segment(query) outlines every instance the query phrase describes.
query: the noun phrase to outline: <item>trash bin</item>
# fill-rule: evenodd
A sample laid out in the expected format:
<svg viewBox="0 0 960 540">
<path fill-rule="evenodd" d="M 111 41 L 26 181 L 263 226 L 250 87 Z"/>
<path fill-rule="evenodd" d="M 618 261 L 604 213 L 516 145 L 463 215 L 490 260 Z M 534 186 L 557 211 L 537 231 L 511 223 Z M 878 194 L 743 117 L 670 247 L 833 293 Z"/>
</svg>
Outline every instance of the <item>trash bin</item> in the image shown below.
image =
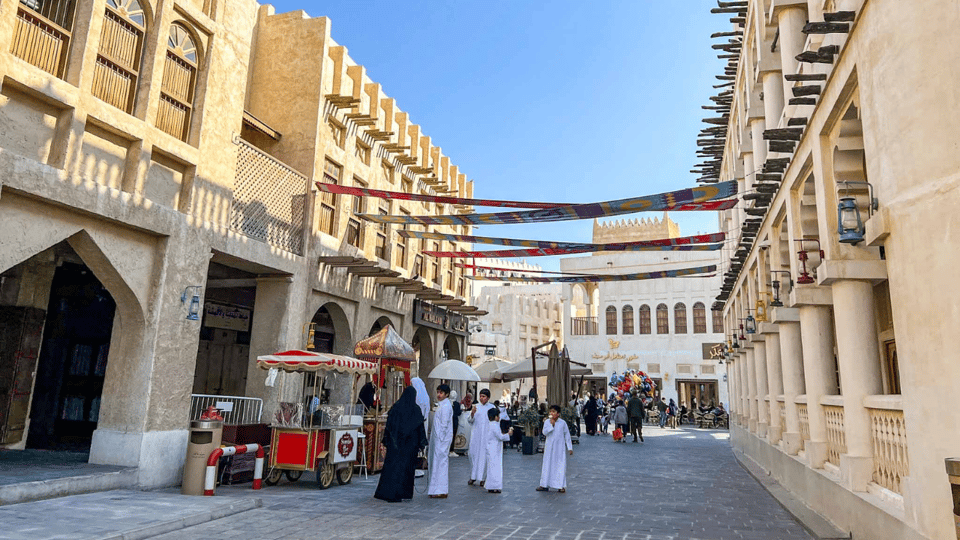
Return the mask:
<svg viewBox="0 0 960 540">
<path fill-rule="evenodd" d="M 221 445 L 223 422 L 218 420 L 197 420 L 191 421 L 185 462 L 183 470 L 183 477 L 181 493 L 185 495 L 203 495 L 206 466 L 210 454 Z"/>
<path fill-rule="evenodd" d="M 956 536 L 960 540 L 960 458 L 946 458 L 945 461 L 946 470 L 951 486 L 953 505 L 953 510 Z"/>
</svg>

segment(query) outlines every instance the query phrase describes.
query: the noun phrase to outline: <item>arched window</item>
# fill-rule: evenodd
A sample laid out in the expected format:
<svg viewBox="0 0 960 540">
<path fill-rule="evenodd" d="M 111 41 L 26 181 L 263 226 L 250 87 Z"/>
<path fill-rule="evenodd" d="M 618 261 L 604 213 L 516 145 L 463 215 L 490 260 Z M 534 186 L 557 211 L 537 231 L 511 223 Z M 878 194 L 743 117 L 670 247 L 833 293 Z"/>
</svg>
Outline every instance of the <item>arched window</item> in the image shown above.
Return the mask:
<svg viewBox="0 0 960 540">
<path fill-rule="evenodd" d="M 651 311 L 649 305 L 641 305 L 638 311 L 639 334 L 651 334 Z"/>
<path fill-rule="evenodd" d="M 694 327 L 694 334 L 701 334 L 706 333 L 706 315 L 705 304 L 698 302 L 693 305 Z"/>
<path fill-rule="evenodd" d="M 675 334 L 686 334 L 687 332 L 686 305 L 682 303 L 677 303 L 674 308 L 675 314 Z"/>
<path fill-rule="evenodd" d="M 182 140 L 187 140 L 192 113 L 197 71 L 199 60 L 195 40 L 186 26 L 181 23 L 172 23 L 169 31 L 157 123 L 157 127 L 169 134 Z"/>
<path fill-rule="evenodd" d="M 605 309 L 606 323 L 606 335 L 613 335 L 617 334 L 617 310 L 614 306 L 610 306 Z"/>
<path fill-rule="evenodd" d="M 23 60 L 58 77 L 62 77 L 66 58 L 69 48 L 74 19 L 76 4 L 76 0 L 20 0 L 14 31 L 12 53 Z"/>
<path fill-rule="evenodd" d="M 656 309 L 657 320 L 658 334 L 669 334 L 668 313 L 668 307 L 664 304 L 659 304 Z"/>
<path fill-rule="evenodd" d="M 712 310 L 712 327 L 713 333 L 724 333 L 723 320 L 722 310 Z"/>
<path fill-rule="evenodd" d="M 627 335 L 632 335 L 634 332 L 634 311 L 631 305 L 627 305 L 622 308 L 622 334 Z"/>
<path fill-rule="evenodd" d="M 128 113 L 132 112 L 138 79 L 141 68 L 143 44 L 147 21 L 146 14 L 139 0 L 107 0 L 91 91 L 96 97 Z"/>
</svg>

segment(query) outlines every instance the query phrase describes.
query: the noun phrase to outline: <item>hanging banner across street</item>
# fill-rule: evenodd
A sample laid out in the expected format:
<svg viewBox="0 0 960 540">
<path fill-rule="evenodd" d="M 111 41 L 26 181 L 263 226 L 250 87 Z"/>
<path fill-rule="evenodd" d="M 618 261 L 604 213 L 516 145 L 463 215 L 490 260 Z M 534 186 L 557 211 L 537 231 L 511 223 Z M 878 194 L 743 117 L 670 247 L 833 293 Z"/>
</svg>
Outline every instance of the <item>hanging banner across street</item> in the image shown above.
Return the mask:
<svg viewBox="0 0 960 540">
<path fill-rule="evenodd" d="M 665 193 L 598 203 L 575 204 L 531 210 L 483 214 L 424 216 L 365 214 L 356 214 L 361 218 L 374 223 L 434 225 L 480 225 L 536 223 L 598 218 L 648 211 L 691 211 L 714 210 L 712 202 L 716 202 L 720 207 L 729 204 L 726 208 L 734 207 L 738 201 L 718 201 L 734 196 L 738 190 L 735 180 L 714 184 L 706 185 Z"/>
<path fill-rule="evenodd" d="M 416 238 L 443 241 L 532 248 L 553 249 L 589 249 L 603 246 L 605 251 L 627 250 L 631 247 L 653 246 L 673 246 L 721 242 L 725 240 L 725 233 L 717 233 L 684 237 L 641 241 L 602 244 L 527 240 L 441 233 L 434 232 L 399 230 L 397 235 L 407 238 Z"/>
<path fill-rule="evenodd" d="M 484 281 L 521 282 L 538 283 L 577 283 L 623 281 L 632 281 L 679 277 L 693 275 L 714 273 L 717 269 L 716 265 L 654 272 L 613 275 L 606 274 L 598 275 L 585 275 L 550 277 L 498 276 L 464 276 L 470 279 Z"/>
<path fill-rule="evenodd" d="M 611 248 L 612 244 L 603 244 L 592 247 L 567 249 L 547 248 L 538 248 L 507 250 L 466 251 L 422 251 L 425 255 L 443 258 L 502 258 L 533 257 L 563 255 L 597 252 L 619 251 L 715 251 L 723 248 L 722 242 L 715 244 L 700 244 L 671 246 L 623 245 Z"/>
</svg>

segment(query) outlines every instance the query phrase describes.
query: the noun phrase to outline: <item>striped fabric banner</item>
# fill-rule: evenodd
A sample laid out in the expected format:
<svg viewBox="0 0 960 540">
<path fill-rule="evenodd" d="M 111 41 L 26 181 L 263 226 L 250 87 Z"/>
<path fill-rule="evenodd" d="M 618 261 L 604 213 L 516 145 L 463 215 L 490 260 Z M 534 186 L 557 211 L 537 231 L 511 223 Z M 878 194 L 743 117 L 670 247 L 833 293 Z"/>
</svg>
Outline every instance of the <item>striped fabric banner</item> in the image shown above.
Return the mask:
<svg viewBox="0 0 960 540">
<path fill-rule="evenodd" d="M 736 195 L 737 187 L 735 180 L 706 185 L 666 193 L 599 203 L 575 204 L 531 210 L 483 214 L 424 216 L 356 214 L 361 218 L 374 223 L 382 223 L 424 225 L 479 225 L 502 224 L 537 223 L 606 217 L 648 211 L 710 210 L 715 209 L 709 203 L 714 201 L 720 206 L 729 204 L 728 208 L 736 204 L 737 200 L 719 201 Z"/>
<path fill-rule="evenodd" d="M 532 202 L 497 200 L 474 199 L 447 196 L 419 194 L 362 188 L 326 183 L 316 182 L 317 187 L 323 192 L 346 195 L 372 197 L 395 200 L 404 200 L 443 204 L 460 204 L 470 206 L 476 206 L 510 208 L 536 208 L 541 209 L 552 208 L 570 205 L 566 203 Z"/>
<path fill-rule="evenodd" d="M 601 247 L 608 251 L 627 250 L 631 246 L 673 246 L 721 242 L 725 240 L 725 233 L 717 233 L 665 239 L 621 243 L 599 244 L 528 240 L 453 234 L 434 232 L 399 230 L 398 235 L 402 237 L 444 241 L 532 248 L 553 249 L 587 249 Z M 618 246 L 626 246 L 619 250 Z"/>
<path fill-rule="evenodd" d="M 617 244 L 599 244 L 594 247 L 565 249 L 557 248 L 537 248 L 502 250 L 470 251 L 422 251 L 426 255 L 441 258 L 508 258 L 552 256 L 612 251 L 714 251 L 722 249 L 723 243 L 701 244 L 670 246 L 632 246 L 620 245 L 616 248 L 610 250 L 609 246 L 617 246 Z"/>
<path fill-rule="evenodd" d="M 480 276 L 464 276 L 470 279 L 486 281 L 545 283 L 577 283 L 623 281 L 632 281 L 679 277 L 701 274 L 710 274 L 716 271 L 716 265 L 706 266 L 664 271 L 615 275 L 608 274 L 553 277 Z"/>
</svg>

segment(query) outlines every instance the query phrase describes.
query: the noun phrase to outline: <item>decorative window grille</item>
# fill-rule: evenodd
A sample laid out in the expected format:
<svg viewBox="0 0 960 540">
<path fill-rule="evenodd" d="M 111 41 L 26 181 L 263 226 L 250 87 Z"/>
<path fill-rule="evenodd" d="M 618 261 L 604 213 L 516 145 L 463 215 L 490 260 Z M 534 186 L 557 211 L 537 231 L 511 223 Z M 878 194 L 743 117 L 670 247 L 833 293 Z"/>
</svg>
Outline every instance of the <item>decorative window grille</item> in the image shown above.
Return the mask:
<svg viewBox="0 0 960 540">
<path fill-rule="evenodd" d="M 632 335 L 634 332 L 634 311 L 632 306 L 628 305 L 623 307 L 622 312 L 622 334 L 627 335 Z"/>
<path fill-rule="evenodd" d="M 682 303 L 677 303 L 674 308 L 675 320 L 675 334 L 686 334 L 687 332 L 686 306 Z"/>
<path fill-rule="evenodd" d="M 17 13 L 11 52 L 23 60 L 57 77 L 62 77 L 65 60 L 69 47 L 76 4 L 75 0 L 21 0 Z"/>
<path fill-rule="evenodd" d="M 698 302 L 693 305 L 694 327 L 694 334 L 701 334 L 706 333 L 706 315 L 705 304 Z"/>
<path fill-rule="evenodd" d="M 337 199 L 335 194 L 324 192 L 320 194 L 320 231 L 330 235 L 334 235 L 336 231 L 335 222 L 335 216 Z M 324 168 L 324 181 L 328 183 L 341 184 L 342 167 L 326 158 Z"/>
<path fill-rule="evenodd" d="M 617 309 L 613 306 L 608 306 L 605 311 L 605 327 L 607 335 L 617 335 Z"/>
<path fill-rule="evenodd" d="M 722 311 L 718 310 L 712 310 L 712 327 L 713 333 L 724 333 Z"/>
<path fill-rule="evenodd" d="M 658 305 L 656 310 L 657 322 L 657 334 L 669 334 L 668 310 L 667 306 L 663 304 Z"/>
<path fill-rule="evenodd" d="M 641 305 L 638 311 L 639 325 L 639 334 L 651 334 L 651 316 L 650 307 L 647 305 Z"/>
<path fill-rule="evenodd" d="M 143 37 L 145 33 L 145 13 L 138 0 L 107 0 L 98 54 L 94 69 L 92 92 L 98 98 L 128 113 L 132 112 L 135 93 L 142 61 Z"/>
<path fill-rule="evenodd" d="M 186 140 L 189 132 L 195 91 L 197 67 L 199 62 L 196 44 L 189 30 L 180 23 L 172 23 L 168 37 L 168 47 L 164 67 L 157 121 L 157 127 L 167 133 L 181 140 Z"/>
<path fill-rule="evenodd" d="M 231 207 L 230 228 L 250 238 L 261 241 L 302 256 L 305 208 L 306 177 L 281 162 L 239 139 L 235 187 Z"/>
</svg>

